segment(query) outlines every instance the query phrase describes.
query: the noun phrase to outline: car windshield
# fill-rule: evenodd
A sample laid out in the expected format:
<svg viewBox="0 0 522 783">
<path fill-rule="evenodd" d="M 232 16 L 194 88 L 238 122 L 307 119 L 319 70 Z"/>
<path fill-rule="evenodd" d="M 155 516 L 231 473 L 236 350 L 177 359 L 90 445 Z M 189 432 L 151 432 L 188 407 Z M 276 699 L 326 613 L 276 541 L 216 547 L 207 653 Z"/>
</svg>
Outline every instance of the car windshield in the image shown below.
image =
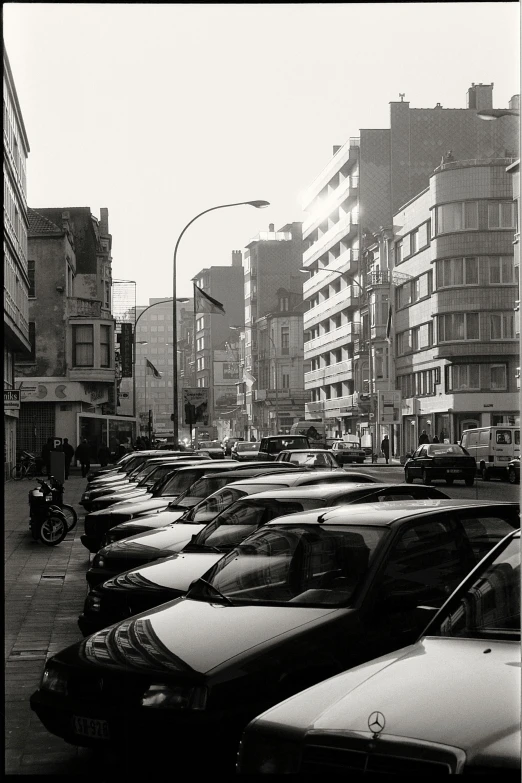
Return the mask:
<svg viewBox="0 0 522 783">
<path fill-rule="evenodd" d="M 239 452 L 244 451 L 259 451 L 260 443 L 256 443 L 250 442 L 252 443 L 237 443 L 235 446 L 235 450 Z"/>
<path fill-rule="evenodd" d="M 183 505 L 183 501 L 186 497 L 203 499 L 230 483 L 230 479 L 226 477 L 219 477 L 205 476 L 194 482 L 179 499 L 179 505 Z M 186 505 L 194 505 L 191 503 Z"/>
<path fill-rule="evenodd" d="M 431 455 L 468 455 L 468 452 L 462 447 L 458 445 L 446 444 L 430 444 L 428 447 L 428 454 Z"/>
<path fill-rule="evenodd" d="M 176 466 L 171 464 L 164 465 L 160 465 L 156 464 L 151 470 L 149 470 L 139 483 L 142 484 L 154 482 L 155 483 L 164 478 L 167 474 L 171 473 L 176 470 Z"/>
<path fill-rule="evenodd" d="M 251 535 L 215 565 L 208 573 L 207 580 L 235 604 L 255 604 L 313 606 L 334 606 L 348 605 L 365 577 L 379 543 L 388 532 L 383 528 L 354 526 L 344 527 L 329 525 L 304 525 L 297 523 L 263 528 Z"/>
<path fill-rule="evenodd" d="M 310 453 L 302 452 L 294 452 L 289 455 L 289 461 L 298 465 L 313 466 L 325 466 L 332 467 L 333 461 L 330 455 L 326 453 L 308 452 Z"/>
<path fill-rule="evenodd" d="M 222 489 L 216 492 L 212 496 L 207 497 L 192 510 L 186 519 L 201 524 L 206 524 L 211 521 L 219 514 L 231 505 L 237 500 L 248 493 L 236 488 L 223 487 Z"/>
<path fill-rule="evenodd" d="M 160 462 L 153 462 L 148 464 L 143 465 L 135 475 L 135 478 L 139 481 L 141 481 L 148 476 L 160 466 Z"/>
<path fill-rule="evenodd" d="M 486 639 L 500 638 L 520 641 L 520 538 L 513 538 L 495 560 L 482 570 L 464 592 L 457 596 L 448 604 L 448 610 L 438 624 L 436 630 L 427 629 L 430 635 Z"/>
<path fill-rule="evenodd" d="M 174 476 L 165 483 L 161 490 L 161 496 L 178 496 L 188 488 L 201 474 L 201 468 L 199 471 L 193 470 L 177 471 Z"/>
</svg>

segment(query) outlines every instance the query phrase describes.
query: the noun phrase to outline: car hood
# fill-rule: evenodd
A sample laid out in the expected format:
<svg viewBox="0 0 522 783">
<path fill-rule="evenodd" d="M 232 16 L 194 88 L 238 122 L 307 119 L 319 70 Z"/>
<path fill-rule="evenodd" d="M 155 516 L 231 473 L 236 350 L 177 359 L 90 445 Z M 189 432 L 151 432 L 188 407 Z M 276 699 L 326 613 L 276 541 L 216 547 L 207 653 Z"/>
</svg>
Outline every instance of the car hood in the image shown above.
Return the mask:
<svg viewBox="0 0 522 783">
<path fill-rule="evenodd" d="M 146 493 L 146 497 L 135 496 L 135 498 L 129 498 L 125 500 L 121 500 L 111 505 L 109 511 L 131 513 L 134 515 L 144 512 L 152 512 L 156 509 L 165 510 L 172 498 L 154 498 L 150 493 Z"/>
<path fill-rule="evenodd" d="M 180 553 L 124 573 L 135 576 L 139 579 L 140 590 L 146 590 L 148 586 L 153 589 L 164 588 L 186 592 L 192 581 L 202 576 L 219 560 L 223 557 L 225 553 L 184 553 Z"/>
<path fill-rule="evenodd" d="M 499 757 L 519 756 L 520 712 L 520 656 L 518 643 L 429 637 L 425 637 L 416 644 L 356 667 L 289 699 L 259 716 L 254 722 L 294 726 L 304 731 L 333 732 L 368 732 L 368 717 L 374 711 L 380 711 L 385 717 L 385 727 L 380 737 L 392 736 L 418 739 L 460 748 L 466 751 L 469 763 L 479 764 L 481 757 Z"/>
<path fill-rule="evenodd" d="M 346 610 L 318 608 L 259 606 L 235 606 L 192 600 L 182 597 L 159 607 L 126 620 L 92 635 L 79 645 L 80 656 L 89 662 L 106 666 L 111 659 L 116 663 L 143 672 L 143 667 L 137 659 L 139 653 L 147 662 L 154 655 L 156 666 L 171 672 L 176 669 L 201 674 L 208 674 L 239 656 L 254 657 L 272 644 L 284 641 L 285 636 L 290 636 L 318 621 L 327 620 L 335 613 Z M 135 637 L 136 632 L 138 638 L 147 638 L 147 645 L 138 647 L 128 644 L 127 639 Z"/>
<path fill-rule="evenodd" d="M 129 531 L 129 536 L 133 535 L 132 531 L 134 527 L 140 527 L 140 532 L 144 532 L 143 528 L 150 530 L 161 528 L 178 521 L 183 516 L 185 512 L 181 510 L 176 511 L 172 511 L 168 510 L 159 510 L 156 512 L 143 512 L 143 514 L 139 514 L 135 521 L 123 522 L 113 529 L 124 530 Z"/>
<path fill-rule="evenodd" d="M 112 558 L 127 557 L 138 555 L 142 552 L 157 552 L 157 557 L 162 557 L 162 551 L 166 555 L 174 553 L 180 549 L 196 534 L 206 525 L 176 523 L 160 529 L 138 534 L 113 543 L 101 549 L 99 554 Z"/>
</svg>

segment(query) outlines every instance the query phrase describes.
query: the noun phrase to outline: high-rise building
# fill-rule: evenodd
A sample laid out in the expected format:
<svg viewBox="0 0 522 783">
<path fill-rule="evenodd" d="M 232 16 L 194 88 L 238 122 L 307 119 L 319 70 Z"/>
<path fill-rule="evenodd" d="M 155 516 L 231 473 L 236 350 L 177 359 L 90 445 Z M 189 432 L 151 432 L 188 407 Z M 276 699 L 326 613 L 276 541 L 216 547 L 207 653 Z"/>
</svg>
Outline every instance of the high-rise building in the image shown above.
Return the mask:
<svg viewBox="0 0 522 783">
<path fill-rule="evenodd" d="M 31 349 L 31 340 L 29 322 L 29 290 L 30 286 L 27 250 L 27 233 L 28 229 L 26 163 L 29 151 L 29 144 L 12 72 L 4 45 L 3 61 L 4 143 L 4 356 L 4 478 L 8 477 L 20 450 L 17 429 L 20 404 L 19 395 L 15 387 L 15 354 L 29 356 Z"/>
<path fill-rule="evenodd" d="M 303 288 L 303 296 L 308 305 L 304 318 L 305 341 L 304 356 L 311 366 L 305 377 L 305 387 L 312 395 L 307 407 L 307 417 L 325 416 L 330 436 L 337 431 L 359 435 L 364 445 L 376 445 L 372 441 L 376 438 L 375 375 L 375 346 L 381 351 L 384 365 L 390 364 L 385 333 L 393 278 L 380 273 L 389 270 L 386 259 L 375 262 L 375 247 L 386 253 L 380 230 L 392 231 L 392 217 L 407 202 L 428 186 L 429 177 L 441 161 L 515 157 L 518 149 L 518 118 L 508 116 L 490 123 L 481 120 L 476 112 L 492 107 L 493 84 L 473 84 L 469 90 L 466 109 L 447 109 L 438 104 L 433 108 L 412 108 L 404 98 L 390 104 L 390 127 L 386 129 L 362 129 L 358 137 L 350 138 L 344 145 L 334 147 L 334 155 L 308 189 L 303 206 L 308 215 L 303 225 L 303 239 L 309 244 L 303 255 L 303 264 L 311 273 Z"/>
<path fill-rule="evenodd" d="M 303 386 L 303 362 L 301 329 L 303 276 L 300 270 L 303 254 L 302 223 L 293 222 L 276 231 L 271 223 L 268 232 L 262 231 L 248 244 L 244 252 L 245 359 L 244 368 L 246 378 L 255 378 L 254 382 L 246 383 L 239 393 L 244 395 L 249 434 L 258 438 L 282 428 L 288 429 L 294 421 L 303 417 L 305 397 Z"/>
<path fill-rule="evenodd" d="M 516 223 L 512 180 L 505 168 L 514 160 L 489 158 L 446 162 L 436 168 L 429 181 L 429 186 L 394 215 L 393 222 L 397 227 L 393 241 L 397 279 L 394 286 L 393 328 L 395 348 L 395 385 L 401 396 L 402 454 L 413 451 L 423 430 L 432 438 L 454 442 L 460 440 L 463 430 L 478 427 L 519 423 L 519 414 L 516 378 L 519 360 L 515 321 L 515 307 L 518 296 L 518 283 L 514 267 L 513 238 Z"/>
</svg>

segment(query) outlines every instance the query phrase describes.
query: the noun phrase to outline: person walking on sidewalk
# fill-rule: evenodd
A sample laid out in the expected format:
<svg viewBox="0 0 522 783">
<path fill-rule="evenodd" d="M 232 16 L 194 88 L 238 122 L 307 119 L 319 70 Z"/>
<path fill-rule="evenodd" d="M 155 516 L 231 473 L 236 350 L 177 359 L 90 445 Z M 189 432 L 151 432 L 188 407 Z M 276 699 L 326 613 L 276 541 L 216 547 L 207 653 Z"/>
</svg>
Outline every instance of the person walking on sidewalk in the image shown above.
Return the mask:
<svg viewBox="0 0 522 783">
<path fill-rule="evenodd" d="M 385 458 L 386 464 L 389 464 L 390 444 L 389 440 L 388 435 L 385 435 L 381 443 L 381 450 Z"/>
<path fill-rule="evenodd" d="M 419 438 L 418 445 L 428 444 L 430 443 L 430 439 L 428 435 L 425 430 L 423 430 Z"/>
<path fill-rule="evenodd" d="M 82 477 L 86 477 L 87 474 L 90 469 L 90 450 L 89 445 L 86 438 L 83 438 L 81 443 L 78 446 L 75 453 L 77 458 L 81 465 L 82 473 Z"/>
<path fill-rule="evenodd" d="M 63 438 L 63 447 L 62 447 L 65 457 L 65 479 L 69 478 L 70 467 L 72 459 L 74 455 L 74 449 L 69 442 L 67 438 Z"/>
</svg>

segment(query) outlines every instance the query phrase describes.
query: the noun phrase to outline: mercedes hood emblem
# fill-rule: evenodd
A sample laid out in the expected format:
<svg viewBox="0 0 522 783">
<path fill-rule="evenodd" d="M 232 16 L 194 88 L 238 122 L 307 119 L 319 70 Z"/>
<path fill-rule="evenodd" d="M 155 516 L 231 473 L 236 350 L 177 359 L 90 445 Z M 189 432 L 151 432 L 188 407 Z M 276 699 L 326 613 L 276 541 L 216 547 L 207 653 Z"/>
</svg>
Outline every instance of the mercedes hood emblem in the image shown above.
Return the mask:
<svg viewBox="0 0 522 783">
<path fill-rule="evenodd" d="M 380 711 L 375 711 L 370 714 L 368 721 L 368 726 L 370 730 L 373 734 L 375 738 L 382 732 L 385 726 L 386 721 L 384 716 Z"/>
</svg>

